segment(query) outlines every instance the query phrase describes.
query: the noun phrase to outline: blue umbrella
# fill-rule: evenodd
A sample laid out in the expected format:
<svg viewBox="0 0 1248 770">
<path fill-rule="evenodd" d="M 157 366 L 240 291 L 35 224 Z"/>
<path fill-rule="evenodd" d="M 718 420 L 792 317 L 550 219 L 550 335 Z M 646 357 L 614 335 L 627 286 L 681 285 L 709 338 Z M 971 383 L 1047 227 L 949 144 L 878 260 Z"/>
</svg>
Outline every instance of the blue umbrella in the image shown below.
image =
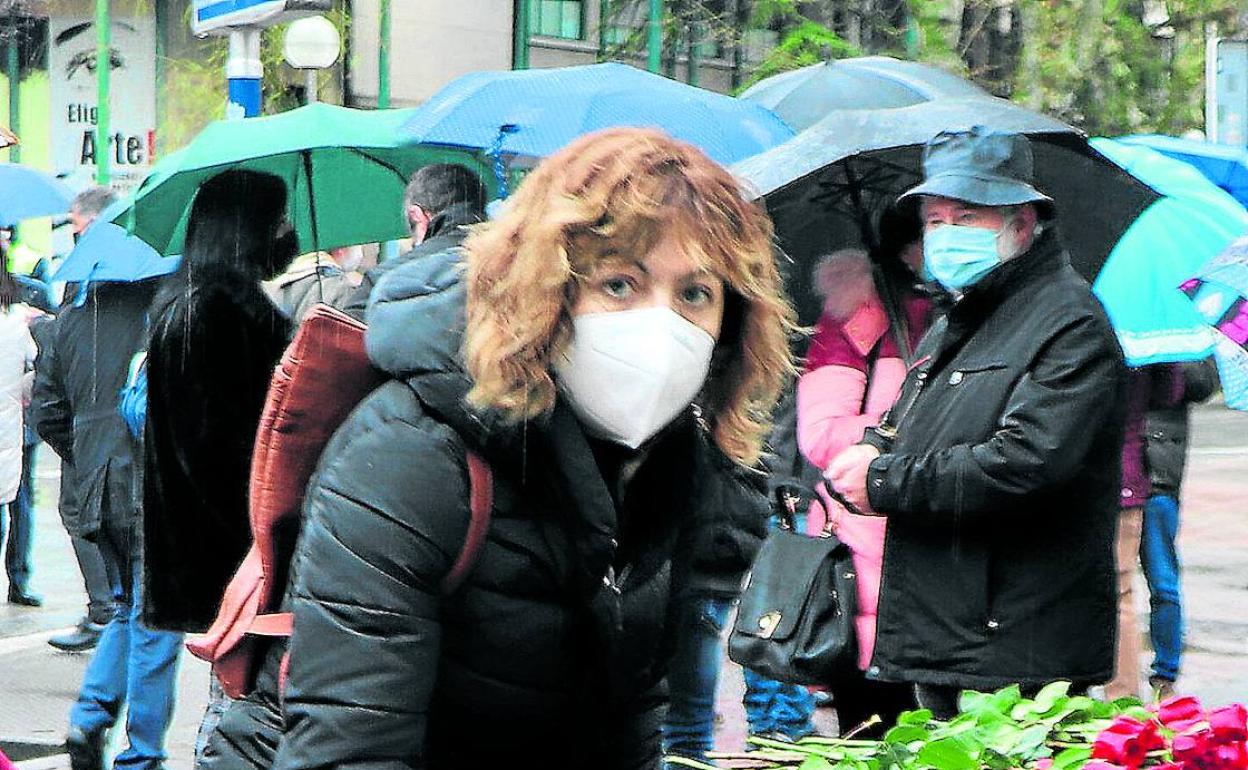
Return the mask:
<svg viewBox="0 0 1248 770">
<path fill-rule="evenodd" d="M 1248 149 L 1240 146 L 1233 146 L 1159 135 L 1135 135 L 1122 137 L 1118 140 L 1130 144 L 1144 146 L 1193 166 L 1219 187 L 1232 195 L 1242 204 L 1248 207 Z"/>
<path fill-rule="evenodd" d="M 622 64 L 608 63 L 577 67 L 474 73 L 458 78 L 431 97 L 401 129 L 418 143 L 468 147 L 500 155 L 547 157 L 581 135 L 601 129 L 620 126 L 653 127 L 702 148 L 714 160 L 727 164 L 762 152 L 792 137 L 794 132 L 766 108 L 687 85 Z"/>
<path fill-rule="evenodd" d="M 1234 242 L 1202 268 L 1196 275 L 1182 285 L 1182 289 L 1191 299 L 1196 309 L 1213 329 L 1214 353 L 1226 402 L 1229 407 L 1248 411 L 1248 236 Z"/>
<path fill-rule="evenodd" d="M 10 226 L 27 219 L 63 214 L 69 211 L 73 193 L 68 186 L 49 174 L 26 166 L 10 163 L 0 163 L 0 226 Z"/>
<path fill-rule="evenodd" d="M 127 233 L 124 227 L 114 224 L 112 220 L 123 214 L 132 204 L 132 199 L 123 199 L 106 208 L 86 230 L 53 276 L 52 281 L 76 282 L 133 282 L 169 274 L 176 270 L 180 260 L 176 257 L 163 257 L 147 243 Z"/>
<path fill-rule="evenodd" d="M 884 56 L 869 56 L 828 61 L 766 78 L 741 93 L 739 98 L 757 103 L 771 110 L 795 130 L 804 130 L 837 109 L 876 109 L 908 106 L 939 98 L 986 97 L 991 95 L 968 80 L 931 65 Z"/>
<path fill-rule="evenodd" d="M 1248 229 L 1248 210 L 1190 166 L 1147 148 L 1107 139 L 1091 139 L 1093 148 L 1162 195 L 1139 215 L 1115 245 L 1093 286 L 1111 318 L 1129 365 L 1136 366 L 1171 361 L 1196 360 L 1208 356 L 1214 343 L 1207 324 L 1178 286 Z"/>
</svg>

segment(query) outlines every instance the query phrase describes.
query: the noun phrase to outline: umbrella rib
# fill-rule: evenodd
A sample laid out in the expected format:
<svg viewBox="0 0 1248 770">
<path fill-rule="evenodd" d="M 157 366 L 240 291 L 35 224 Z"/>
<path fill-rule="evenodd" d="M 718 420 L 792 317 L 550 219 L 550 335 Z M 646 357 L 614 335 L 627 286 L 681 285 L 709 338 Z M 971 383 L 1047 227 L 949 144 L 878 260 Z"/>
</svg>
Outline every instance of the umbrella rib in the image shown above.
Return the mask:
<svg viewBox="0 0 1248 770">
<path fill-rule="evenodd" d="M 366 152 L 357 147 L 349 147 L 348 150 L 389 170 L 405 182 L 407 181 L 407 175 L 393 164 L 389 163 L 384 160 Z"/>
<path fill-rule="evenodd" d="M 314 250 L 320 250 L 319 232 L 317 214 L 315 202 L 315 193 L 313 181 L 312 152 L 305 150 L 302 154 L 303 163 L 309 199 L 309 215 L 313 241 Z"/>
</svg>

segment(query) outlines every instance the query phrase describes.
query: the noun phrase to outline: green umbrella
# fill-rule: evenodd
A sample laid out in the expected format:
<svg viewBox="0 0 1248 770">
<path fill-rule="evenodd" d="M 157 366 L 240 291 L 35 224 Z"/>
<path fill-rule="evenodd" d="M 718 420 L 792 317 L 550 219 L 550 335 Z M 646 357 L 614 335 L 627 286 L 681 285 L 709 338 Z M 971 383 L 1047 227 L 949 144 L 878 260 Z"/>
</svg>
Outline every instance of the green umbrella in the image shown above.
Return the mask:
<svg viewBox="0 0 1248 770">
<path fill-rule="evenodd" d="M 399 128 L 412 118 L 413 110 L 358 110 L 318 103 L 276 115 L 249 119 L 213 122 L 188 145 L 158 163 L 135 192 L 130 206 L 113 220 L 166 256 L 181 253 L 191 205 L 201 184 L 222 171 L 240 169 L 272 173 L 285 181 L 288 195 L 288 216 L 297 233 L 301 250 L 307 252 L 347 245 L 407 237 L 408 229 L 400 202 L 409 176 L 419 167 L 440 162 L 459 162 L 476 170 L 488 184 L 492 176 L 479 157 L 463 149 L 416 145 L 401 135 Z"/>
</svg>

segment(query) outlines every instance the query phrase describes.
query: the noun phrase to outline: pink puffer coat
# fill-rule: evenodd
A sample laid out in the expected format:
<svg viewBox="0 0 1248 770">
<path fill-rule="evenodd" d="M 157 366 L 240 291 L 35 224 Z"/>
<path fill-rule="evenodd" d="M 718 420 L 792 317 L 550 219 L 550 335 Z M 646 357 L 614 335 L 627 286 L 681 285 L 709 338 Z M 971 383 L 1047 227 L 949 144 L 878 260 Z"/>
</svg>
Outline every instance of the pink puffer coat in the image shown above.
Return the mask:
<svg viewBox="0 0 1248 770">
<path fill-rule="evenodd" d="M 896 342 L 888 332 L 887 316 L 873 286 L 866 255 L 856 250 L 834 253 L 821 268 L 826 275 L 838 275 L 836 282 L 825 282 L 825 311 L 818 323 L 806 360 L 805 372 L 798 381 L 797 433 L 799 446 L 807 461 L 824 470 L 841 451 L 861 441 L 866 429 L 875 425 L 895 400 L 905 376 L 905 365 Z M 856 621 L 859 643 L 859 666 L 865 671 L 872 656 L 886 525 L 886 518 L 851 514 L 824 496 L 824 509 L 832 511 L 834 532 L 852 551 L 858 577 L 858 612 Z M 931 302 L 912 296 L 903 302 L 914 347 L 928 326 Z M 814 507 L 806 522 L 809 533 L 817 534 L 826 522 Z"/>
</svg>

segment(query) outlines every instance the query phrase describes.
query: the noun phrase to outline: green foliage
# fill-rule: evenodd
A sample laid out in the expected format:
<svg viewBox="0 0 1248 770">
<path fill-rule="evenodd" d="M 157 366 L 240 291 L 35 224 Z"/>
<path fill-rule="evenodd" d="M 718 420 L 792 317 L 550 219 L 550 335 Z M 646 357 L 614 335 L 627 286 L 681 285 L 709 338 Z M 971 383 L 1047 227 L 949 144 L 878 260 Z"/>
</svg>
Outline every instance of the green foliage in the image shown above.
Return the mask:
<svg viewBox="0 0 1248 770">
<path fill-rule="evenodd" d="M 193 54 L 166 60 L 164 113 L 161 128 L 162 152 L 173 151 L 185 145 L 209 122 L 224 118 L 226 98 L 225 66 L 228 58 L 228 40 L 223 37 L 210 37 L 192 44 Z M 264 30 L 261 43 L 263 114 L 274 114 L 299 106 L 297 94 L 288 86 L 290 69 L 285 65 L 282 50 L 286 27 L 282 25 Z M 344 5 L 324 15 L 337 26 L 343 40 L 349 39 L 351 19 Z M 322 84 L 330 77 L 333 69 L 319 73 Z M 189 6 L 182 22 L 182 29 L 189 28 Z"/>
<path fill-rule="evenodd" d="M 786 71 L 807 66 L 828 60 L 863 55 L 859 49 L 847 42 L 826 26 L 807 19 L 802 19 L 784 35 L 779 44 L 756 69 L 749 83 Z"/>
<path fill-rule="evenodd" d="M 950 721 L 933 720 L 930 710 L 905 712 L 879 742 L 812 737 L 792 744 L 753 737 L 749 739 L 760 750 L 750 756 L 775 763 L 769 767 L 805 770 L 1009 770 L 1034 767 L 1042 760 L 1052 760 L 1054 770 L 1078 770 L 1091 756 L 1091 740 L 1119 714 L 1148 715 L 1138 700 L 1126 699 L 1108 704 L 1083 696 L 1070 696 L 1068 683 L 1062 682 L 1047 686 L 1033 698 L 1023 698 L 1017 685 L 991 693 L 966 692 L 960 698 L 960 713 Z"/>
</svg>

